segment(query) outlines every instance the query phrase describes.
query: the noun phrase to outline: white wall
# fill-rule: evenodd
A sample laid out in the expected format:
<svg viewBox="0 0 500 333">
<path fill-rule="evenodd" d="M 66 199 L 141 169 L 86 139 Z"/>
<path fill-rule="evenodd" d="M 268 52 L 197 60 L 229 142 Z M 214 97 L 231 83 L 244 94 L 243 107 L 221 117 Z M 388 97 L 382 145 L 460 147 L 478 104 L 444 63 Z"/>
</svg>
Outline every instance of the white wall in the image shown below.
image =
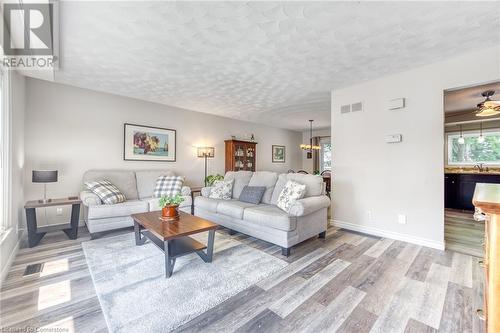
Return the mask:
<svg viewBox="0 0 500 333">
<path fill-rule="evenodd" d="M 202 158 L 197 158 L 195 146 L 215 146 L 215 158 L 209 160 L 209 174 L 217 173 L 224 174 L 224 140 L 233 135 L 240 137 L 254 132 L 257 143 L 256 169 L 284 172 L 291 168 L 296 169 L 301 167 L 301 152 L 297 147 L 301 144 L 302 133 L 274 128 L 259 124 L 239 121 L 109 94 L 33 79 L 27 79 L 27 105 L 25 138 L 26 142 L 25 192 L 27 200 L 41 197 L 43 190 L 41 185 L 31 183 L 30 170 L 40 168 L 54 168 L 59 170 L 59 183 L 48 184 L 48 195 L 53 198 L 79 194 L 82 176 L 87 169 L 104 168 L 144 169 L 159 168 L 169 169 L 187 177 L 188 185 L 199 185 L 203 184 L 204 162 Z M 123 160 L 123 126 L 124 122 L 177 129 L 177 162 L 143 162 Z M 286 163 L 271 163 L 271 148 L 273 144 L 286 146 Z M 49 218 L 54 215 L 49 211 Z"/>
<path fill-rule="evenodd" d="M 313 166 L 313 159 L 307 159 L 307 151 L 303 151 L 301 152 L 302 158 L 302 170 L 304 170 L 310 173 L 314 173 Z M 326 129 L 321 129 L 313 130 L 313 137 L 318 136 L 330 136 L 331 134 L 331 129 L 329 128 L 324 128 Z M 310 140 L 310 131 L 308 130 L 302 132 L 302 143 L 307 144 L 309 144 Z"/>
<path fill-rule="evenodd" d="M 444 239 L 443 130 L 443 91 L 450 88 L 474 85 L 500 79 L 500 46 L 487 50 L 483 50 L 398 74 L 385 77 L 350 87 L 332 91 L 333 180 L 333 208 L 334 220 L 337 225 L 353 229 L 405 240 L 439 248 L 443 246 Z M 364 104 L 364 112 L 340 115 L 340 105 L 359 101 L 361 98 Z M 407 107 L 399 111 L 387 111 L 387 102 L 392 98 L 406 97 Z M 398 144 L 388 144 L 384 142 L 384 135 L 398 133 L 403 134 L 403 142 Z M 397 224 L 397 214 L 407 214 L 407 224 Z"/>
<path fill-rule="evenodd" d="M 0 265 L 1 271 L 0 280 L 3 281 L 7 274 L 18 248 L 20 236 L 17 226 L 21 225 L 23 217 L 23 208 L 24 204 L 23 185 L 24 149 L 24 125 L 25 103 L 25 78 L 15 72 L 11 72 L 11 83 L 10 87 L 11 105 L 11 134 L 10 149 L 11 179 L 10 216 L 13 227 L 3 237 L 0 241 Z"/>
</svg>

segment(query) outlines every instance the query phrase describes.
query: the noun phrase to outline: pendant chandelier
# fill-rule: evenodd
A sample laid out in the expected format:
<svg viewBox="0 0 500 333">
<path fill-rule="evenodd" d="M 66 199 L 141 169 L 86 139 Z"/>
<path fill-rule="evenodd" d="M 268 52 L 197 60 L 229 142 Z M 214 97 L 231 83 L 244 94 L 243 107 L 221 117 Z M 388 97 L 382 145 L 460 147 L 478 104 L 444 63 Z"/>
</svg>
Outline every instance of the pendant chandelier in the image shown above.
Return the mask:
<svg viewBox="0 0 500 333">
<path fill-rule="evenodd" d="M 463 136 L 462 126 L 460 123 L 459 127 L 460 131 L 460 135 L 458 139 L 458 143 L 461 145 L 465 144 L 465 140 Z"/>
<path fill-rule="evenodd" d="M 303 150 L 307 150 L 307 159 L 311 159 L 312 157 L 313 150 L 319 150 L 320 148 L 320 146 L 314 145 L 313 144 L 312 128 L 313 120 L 309 120 L 310 124 L 310 140 L 308 145 L 306 144 L 301 144 L 300 147 Z"/>
<path fill-rule="evenodd" d="M 477 137 L 477 142 L 480 143 L 484 143 L 485 139 L 484 135 L 483 134 L 483 125 L 481 121 L 480 123 L 480 134 L 478 138 Z"/>
</svg>

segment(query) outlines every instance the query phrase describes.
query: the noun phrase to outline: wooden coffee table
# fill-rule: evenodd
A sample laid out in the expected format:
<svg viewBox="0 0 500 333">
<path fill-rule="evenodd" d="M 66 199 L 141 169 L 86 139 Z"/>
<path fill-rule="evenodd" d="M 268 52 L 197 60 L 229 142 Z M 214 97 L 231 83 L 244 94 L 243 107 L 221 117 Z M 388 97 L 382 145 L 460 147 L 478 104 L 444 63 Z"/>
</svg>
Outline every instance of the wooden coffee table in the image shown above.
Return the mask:
<svg viewBox="0 0 500 333">
<path fill-rule="evenodd" d="M 178 221 L 165 222 L 159 219 L 161 215 L 161 211 L 153 211 L 155 212 L 140 213 L 131 215 L 134 220 L 134 228 L 136 245 L 142 245 L 148 239 L 165 253 L 165 263 L 166 277 L 169 278 L 172 274 L 175 264 L 176 258 L 195 252 L 207 263 L 212 262 L 215 231 L 219 225 L 209 221 L 183 212 L 179 212 L 180 216 Z M 207 245 L 187 236 L 207 231 L 209 231 Z"/>
</svg>

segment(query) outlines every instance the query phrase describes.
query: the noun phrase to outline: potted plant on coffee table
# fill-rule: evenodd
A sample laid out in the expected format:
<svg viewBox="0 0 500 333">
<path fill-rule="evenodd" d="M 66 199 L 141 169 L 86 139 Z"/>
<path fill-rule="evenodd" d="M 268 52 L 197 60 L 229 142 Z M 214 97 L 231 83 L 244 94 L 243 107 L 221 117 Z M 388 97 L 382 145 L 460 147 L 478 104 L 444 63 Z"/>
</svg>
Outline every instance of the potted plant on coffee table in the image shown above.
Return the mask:
<svg viewBox="0 0 500 333">
<path fill-rule="evenodd" d="M 173 221 L 179 219 L 179 213 L 178 208 L 180 203 L 184 201 L 183 197 L 179 194 L 172 196 L 162 196 L 159 200 L 159 205 L 162 210 L 162 214 L 161 219 L 165 221 Z"/>
</svg>

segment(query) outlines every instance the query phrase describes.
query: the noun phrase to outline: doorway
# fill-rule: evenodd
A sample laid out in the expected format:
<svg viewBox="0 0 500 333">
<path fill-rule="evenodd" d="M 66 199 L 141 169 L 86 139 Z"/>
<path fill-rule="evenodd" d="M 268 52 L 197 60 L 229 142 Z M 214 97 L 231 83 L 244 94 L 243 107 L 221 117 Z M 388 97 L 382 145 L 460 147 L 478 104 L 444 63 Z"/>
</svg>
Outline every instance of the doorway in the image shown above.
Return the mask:
<svg viewBox="0 0 500 333">
<path fill-rule="evenodd" d="M 445 196 L 444 201 L 445 209 L 444 224 L 445 244 L 446 249 L 479 257 L 484 257 L 483 243 L 484 239 L 484 222 L 474 220 L 474 209 L 472 199 L 476 183 L 500 183 L 500 110 L 486 108 L 483 103 L 487 98 L 500 101 L 500 82 L 496 82 L 467 88 L 449 90 L 444 92 L 444 159 L 445 165 L 444 176 Z"/>
</svg>

